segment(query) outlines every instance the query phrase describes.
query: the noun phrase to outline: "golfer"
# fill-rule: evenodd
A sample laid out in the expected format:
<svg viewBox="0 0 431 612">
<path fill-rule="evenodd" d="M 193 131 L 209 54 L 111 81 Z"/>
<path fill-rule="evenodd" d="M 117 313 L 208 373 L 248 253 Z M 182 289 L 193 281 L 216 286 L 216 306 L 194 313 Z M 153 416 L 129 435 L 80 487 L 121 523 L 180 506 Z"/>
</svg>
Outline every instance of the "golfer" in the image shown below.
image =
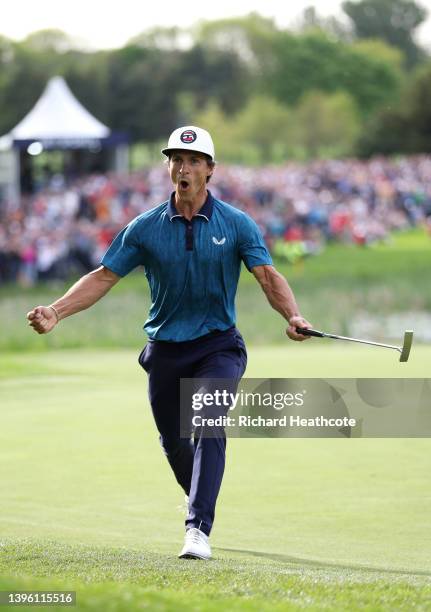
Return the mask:
<svg viewBox="0 0 431 612">
<path fill-rule="evenodd" d="M 139 362 L 148 374 L 150 402 L 162 447 L 177 480 L 188 498 L 185 543 L 179 557 L 209 559 L 211 555 L 209 540 L 214 518 L 216 502 L 224 473 L 226 440 L 223 430 L 219 436 L 206 437 L 196 433 L 189 438 L 180 437 L 180 378 L 206 378 L 240 380 L 245 370 L 247 358 L 244 342 L 235 325 L 235 297 L 242 261 L 259 282 L 270 303 L 288 322 L 287 335 L 294 341 L 304 341 L 307 337 L 296 332 L 296 326 L 312 327 L 301 315 L 292 292 L 286 280 L 275 268 L 256 223 L 242 211 L 212 196 L 207 185 L 215 169 L 215 153 L 211 135 L 201 127 L 188 126 L 175 129 L 162 153 L 167 156 L 169 174 L 175 190 L 167 201 L 136 217 L 117 236 L 102 259 L 100 267 L 84 276 L 68 290 L 66 294 L 48 306 L 37 306 L 27 314 L 30 326 L 39 334 L 48 333 L 64 318 L 90 307 L 102 297 L 122 278 L 138 266 L 143 266 L 151 290 L 151 307 L 144 327 L 149 340 L 139 357 Z"/>
</svg>

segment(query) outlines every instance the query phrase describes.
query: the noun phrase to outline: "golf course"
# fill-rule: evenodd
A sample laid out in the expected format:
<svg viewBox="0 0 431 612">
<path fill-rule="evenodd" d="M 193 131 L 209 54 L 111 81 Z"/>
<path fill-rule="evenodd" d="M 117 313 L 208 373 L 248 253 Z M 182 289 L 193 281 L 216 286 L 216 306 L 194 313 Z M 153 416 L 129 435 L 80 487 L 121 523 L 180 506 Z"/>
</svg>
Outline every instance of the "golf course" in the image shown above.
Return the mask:
<svg viewBox="0 0 431 612">
<path fill-rule="evenodd" d="M 76 609 L 97 611 L 178 610 L 309 610 L 422 611 L 431 610 L 431 440 L 424 438 L 365 439 L 228 439 L 227 464 L 211 539 L 214 559 L 205 562 L 176 558 L 183 541 L 183 495 L 160 448 L 147 396 L 147 379 L 136 359 L 146 340 L 141 329 L 150 302 L 144 276 L 139 271 L 122 280 L 96 307 L 64 321 L 51 335 L 39 336 L 28 327 L 24 316 L 35 304 L 46 304 L 63 293 L 67 285 L 0 289 L 0 313 L 3 323 L 0 339 L 1 456 L 0 505 L 0 591 L 76 591 Z M 294 264 L 275 262 L 292 285 L 303 313 L 317 329 L 399 344 L 405 328 L 416 331 L 409 362 L 399 363 L 396 351 L 317 338 L 293 344 L 285 337 L 283 319 L 268 306 L 252 275 L 243 270 L 237 302 L 238 322 L 249 351 L 246 377 L 315 378 L 430 378 L 431 351 L 426 322 L 431 310 L 431 238 L 423 231 L 416 230 L 395 236 L 390 243 L 362 249 L 339 244 L 319 255 Z"/>
</svg>

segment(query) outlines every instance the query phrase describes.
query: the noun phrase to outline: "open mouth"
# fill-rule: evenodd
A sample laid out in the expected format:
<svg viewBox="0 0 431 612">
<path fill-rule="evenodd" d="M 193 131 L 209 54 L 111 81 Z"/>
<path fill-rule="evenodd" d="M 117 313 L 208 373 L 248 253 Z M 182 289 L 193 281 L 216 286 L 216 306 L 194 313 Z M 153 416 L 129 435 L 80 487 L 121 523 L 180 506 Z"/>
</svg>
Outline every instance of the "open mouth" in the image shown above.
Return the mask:
<svg viewBox="0 0 431 612">
<path fill-rule="evenodd" d="M 181 179 L 179 182 L 179 187 L 183 190 L 187 190 L 189 186 L 189 181 L 185 179 Z"/>
</svg>

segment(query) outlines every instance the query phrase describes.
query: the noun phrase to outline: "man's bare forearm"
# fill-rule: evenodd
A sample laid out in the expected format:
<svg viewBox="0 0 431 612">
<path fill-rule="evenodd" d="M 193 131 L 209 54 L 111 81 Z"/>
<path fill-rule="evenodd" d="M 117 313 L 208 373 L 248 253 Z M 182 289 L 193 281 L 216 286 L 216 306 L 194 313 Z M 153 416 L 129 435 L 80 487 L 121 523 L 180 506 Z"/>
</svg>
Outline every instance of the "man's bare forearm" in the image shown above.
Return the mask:
<svg viewBox="0 0 431 612">
<path fill-rule="evenodd" d="M 52 303 L 58 315 L 59 320 L 67 317 L 90 307 L 106 294 L 118 281 L 120 277 L 104 267 L 101 267 L 80 278 L 61 298 Z"/>
<path fill-rule="evenodd" d="M 258 268 L 254 268 L 253 271 L 265 294 L 271 306 L 284 317 L 287 321 L 294 316 L 301 316 L 300 312 L 293 293 L 286 279 L 272 266 L 259 266 Z"/>
<path fill-rule="evenodd" d="M 271 306 L 278 312 L 288 321 L 289 325 L 286 332 L 290 339 L 296 341 L 303 341 L 311 337 L 301 334 L 297 328 L 312 328 L 311 324 L 301 315 L 293 293 L 286 279 L 271 265 L 255 266 L 252 270 L 254 275 L 260 284 Z"/>
</svg>

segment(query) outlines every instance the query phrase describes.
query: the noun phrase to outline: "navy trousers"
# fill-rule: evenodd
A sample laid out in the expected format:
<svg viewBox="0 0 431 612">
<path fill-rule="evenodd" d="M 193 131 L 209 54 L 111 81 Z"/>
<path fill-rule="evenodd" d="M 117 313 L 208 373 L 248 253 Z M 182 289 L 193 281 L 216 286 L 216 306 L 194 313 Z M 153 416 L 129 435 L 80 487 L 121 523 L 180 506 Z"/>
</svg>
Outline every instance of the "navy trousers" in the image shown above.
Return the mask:
<svg viewBox="0 0 431 612">
<path fill-rule="evenodd" d="M 209 536 L 214 521 L 215 507 L 223 476 L 225 464 L 226 438 L 222 427 L 218 436 L 202 437 L 196 429 L 193 438 L 180 438 L 180 378 L 226 378 L 239 382 L 246 368 L 247 354 L 242 336 L 235 327 L 224 331 L 216 331 L 194 340 L 182 342 L 149 341 L 139 356 L 139 362 L 149 376 L 149 397 L 155 422 L 160 435 L 161 445 L 178 482 L 189 497 L 189 510 L 186 522 L 186 528 L 197 527 Z"/>
</svg>

